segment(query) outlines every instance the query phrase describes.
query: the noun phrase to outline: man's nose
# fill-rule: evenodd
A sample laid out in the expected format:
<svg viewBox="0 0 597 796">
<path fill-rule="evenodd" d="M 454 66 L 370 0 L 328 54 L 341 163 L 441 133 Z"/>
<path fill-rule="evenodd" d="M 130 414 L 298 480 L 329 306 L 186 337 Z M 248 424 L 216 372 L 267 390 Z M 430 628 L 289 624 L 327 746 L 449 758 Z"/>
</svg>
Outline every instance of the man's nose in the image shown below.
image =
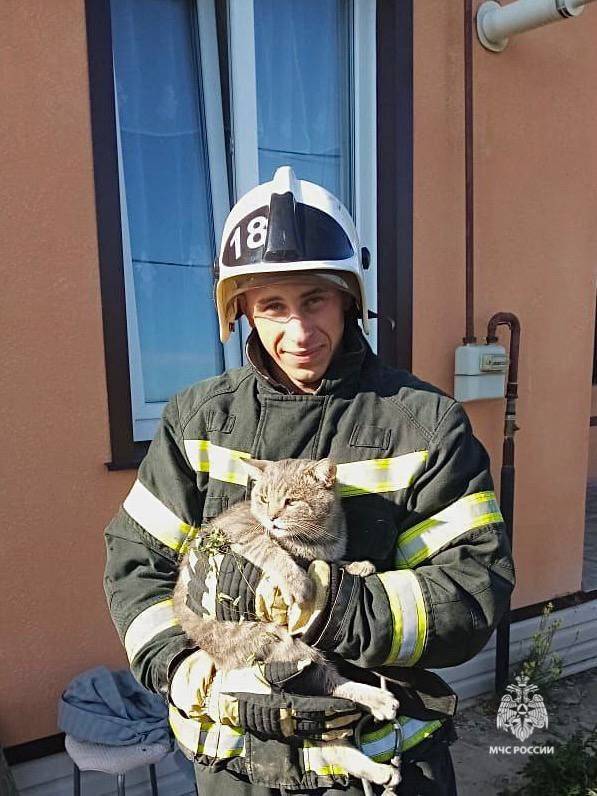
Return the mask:
<svg viewBox="0 0 597 796">
<path fill-rule="evenodd" d="M 286 325 L 286 333 L 294 340 L 300 343 L 301 341 L 309 339 L 313 330 L 312 322 L 306 317 L 299 313 L 295 313 L 289 318 Z"/>
</svg>

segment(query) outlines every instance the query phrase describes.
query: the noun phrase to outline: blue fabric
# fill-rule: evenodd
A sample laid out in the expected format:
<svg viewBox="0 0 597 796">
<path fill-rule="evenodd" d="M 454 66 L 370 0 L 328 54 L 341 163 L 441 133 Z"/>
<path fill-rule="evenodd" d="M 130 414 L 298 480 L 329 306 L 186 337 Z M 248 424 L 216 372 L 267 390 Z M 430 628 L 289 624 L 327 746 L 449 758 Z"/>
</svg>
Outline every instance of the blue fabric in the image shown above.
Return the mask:
<svg viewBox="0 0 597 796">
<path fill-rule="evenodd" d="M 167 706 L 161 698 L 142 687 L 128 670 L 111 671 L 102 665 L 80 674 L 71 681 L 60 698 L 58 708 L 58 727 L 78 740 L 109 745 L 162 744 L 173 748 L 173 738 L 169 727 Z"/>
</svg>

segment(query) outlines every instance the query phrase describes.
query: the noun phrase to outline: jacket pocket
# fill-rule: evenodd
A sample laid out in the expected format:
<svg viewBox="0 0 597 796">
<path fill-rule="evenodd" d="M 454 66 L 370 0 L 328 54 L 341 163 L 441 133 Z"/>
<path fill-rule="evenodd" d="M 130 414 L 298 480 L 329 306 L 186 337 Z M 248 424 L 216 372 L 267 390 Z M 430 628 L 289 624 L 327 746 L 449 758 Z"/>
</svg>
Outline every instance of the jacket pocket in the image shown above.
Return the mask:
<svg viewBox="0 0 597 796">
<path fill-rule="evenodd" d="M 212 496 L 208 495 L 205 499 L 203 511 L 202 522 L 205 523 L 218 516 L 228 508 L 228 497 L 224 495 L 218 496 Z"/>
</svg>

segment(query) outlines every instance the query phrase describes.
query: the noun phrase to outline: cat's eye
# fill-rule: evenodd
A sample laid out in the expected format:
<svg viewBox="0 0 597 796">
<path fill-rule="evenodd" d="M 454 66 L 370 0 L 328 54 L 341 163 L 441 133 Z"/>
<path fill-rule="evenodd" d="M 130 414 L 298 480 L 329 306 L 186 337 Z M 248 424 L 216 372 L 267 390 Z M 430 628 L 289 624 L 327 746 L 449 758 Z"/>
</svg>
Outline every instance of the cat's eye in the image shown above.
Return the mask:
<svg viewBox="0 0 597 796">
<path fill-rule="evenodd" d="M 267 496 L 261 494 L 260 493 L 258 497 L 260 502 L 265 504 L 269 501 L 267 501 Z"/>
<path fill-rule="evenodd" d="M 298 500 L 288 499 L 285 502 L 286 504 L 290 506 L 294 506 L 298 505 L 301 501 Z"/>
</svg>

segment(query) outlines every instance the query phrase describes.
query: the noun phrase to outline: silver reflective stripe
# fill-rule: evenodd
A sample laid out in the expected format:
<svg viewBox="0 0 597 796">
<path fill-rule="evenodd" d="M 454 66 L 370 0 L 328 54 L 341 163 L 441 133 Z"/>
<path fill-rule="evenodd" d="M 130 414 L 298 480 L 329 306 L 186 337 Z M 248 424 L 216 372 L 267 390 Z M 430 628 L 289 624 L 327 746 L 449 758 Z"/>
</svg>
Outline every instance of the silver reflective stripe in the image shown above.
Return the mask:
<svg viewBox="0 0 597 796">
<path fill-rule="evenodd" d="M 199 472 L 208 472 L 211 478 L 230 483 L 246 486 L 248 479 L 248 474 L 238 462 L 242 459 L 249 459 L 251 455 L 245 452 L 230 449 L 216 445 L 207 440 L 185 440 L 184 443 L 187 456 L 192 466 Z"/>
<path fill-rule="evenodd" d="M 409 487 L 424 468 L 428 455 L 427 451 L 422 450 L 384 459 L 374 459 L 341 464 L 337 465 L 337 480 L 340 485 L 340 494 L 344 497 L 370 493 L 381 493 L 395 491 Z"/>
<path fill-rule="evenodd" d="M 239 756 L 244 756 L 245 752 L 245 736 L 242 730 L 222 724 L 214 724 L 201 733 L 199 741 L 198 753 L 206 755 L 213 758 L 222 759 Z"/>
<path fill-rule="evenodd" d="M 467 531 L 497 522 L 504 522 L 493 490 L 468 495 L 456 501 L 441 511 L 404 532 L 400 535 L 396 556 L 396 566 L 400 569 L 412 568 Z"/>
<path fill-rule="evenodd" d="M 379 729 L 373 732 L 363 734 L 360 747 L 365 754 L 377 762 L 387 762 L 393 757 L 395 750 L 395 732 L 393 726 L 389 723 L 384 725 Z M 402 749 L 406 750 L 414 746 L 441 726 L 442 722 L 437 720 L 421 721 L 401 714 L 398 718 L 402 731 Z"/>
<path fill-rule="evenodd" d="M 391 492 L 409 487 L 424 468 L 429 454 L 425 449 L 383 459 L 373 459 L 356 462 L 341 463 L 337 465 L 337 480 L 342 498 L 364 494 Z M 251 457 L 249 453 L 215 445 L 207 440 L 184 440 L 185 450 L 190 463 L 198 472 L 208 472 L 210 477 L 225 482 L 246 486 L 249 476 L 238 462 Z"/>
<path fill-rule="evenodd" d="M 210 443 L 209 450 L 209 466 L 210 477 L 226 482 L 246 486 L 248 479 L 248 475 L 246 471 L 240 463 L 241 459 L 250 459 L 250 454 L 240 451 L 233 450 L 218 446 Z"/>
<path fill-rule="evenodd" d="M 198 755 L 204 754 L 212 758 L 223 759 L 245 755 L 245 735 L 242 729 L 221 724 L 211 722 L 206 719 L 203 720 L 184 718 L 174 706 L 169 705 L 169 721 L 176 739 L 187 749 Z"/>
<path fill-rule="evenodd" d="M 181 550 L 193 528 L 192 526 L 184 522 L 156 497 L 137 479 L 123 504 L 124 511 L 147 532 L 163 544 L 177 552 Z"/>
<path fill-rule="evenodd" d="M 306 740 L 303 743 L 303 761 L 305 772 L 313 772 L 320 776 L 330 776 L 334 775 L 339 776 L 345 775 L 349 772 L 338 762 L 335 762 L 330 759 L 330 750 L 334 746 L 331 744 L 316 744 Z"/>
<path fill-rule="evenodd" d="M 185 748 L 194 754 L 197 753 L 202 725 L 199 720 L 186 718 L 171 703 L 169 706 L 169 722 L 176 740 Z"/>
<path fill-rule="evenodd" d="M 390 760 L 394 755 L 396 743 L 395 731 L 393 725 L 389 723 L 370 733 L 363 734 L 360 745 L 360 749 L 369 757 L 379 762 L 385 762 Z"/>
<path fill-rule="evenodd" d="M 208 452 L 210 444 L 208 440 L 190 439 L 184 441 L 185 452 L 192 468 L 198 472 L 209 472 L 209 456 Z"/>
<path fill-rule="evenodd" d="M 421 657 L 427 633 L 427 617 L 422 590 L 416 575 L 411 570 L 398 570 L 381 573 L 378 576 L 386 592 L 393 620 L 393 636 L 390 652 L 384 664 L 389 665 L 400 665 L 411 666 Z"/>
<path fill-rule="evenodd" d="M 418 720 L 413 718 L 400 717 L 399 719 L 403 732 L 403 751 L 411 748 L 423 740 L 443 724 L 439 720 L 427 721 Z"/>
<path fill-rule="evenodd" d="M 129 626 L 125 634 L 124 643 L 129 662 L 132 663 L 142 648 L 161 632 L 180 624 L 179 619 L 174 615 L 173 602 L 170 598 L 153 605 L 139 613 Z"/>
</svg>

